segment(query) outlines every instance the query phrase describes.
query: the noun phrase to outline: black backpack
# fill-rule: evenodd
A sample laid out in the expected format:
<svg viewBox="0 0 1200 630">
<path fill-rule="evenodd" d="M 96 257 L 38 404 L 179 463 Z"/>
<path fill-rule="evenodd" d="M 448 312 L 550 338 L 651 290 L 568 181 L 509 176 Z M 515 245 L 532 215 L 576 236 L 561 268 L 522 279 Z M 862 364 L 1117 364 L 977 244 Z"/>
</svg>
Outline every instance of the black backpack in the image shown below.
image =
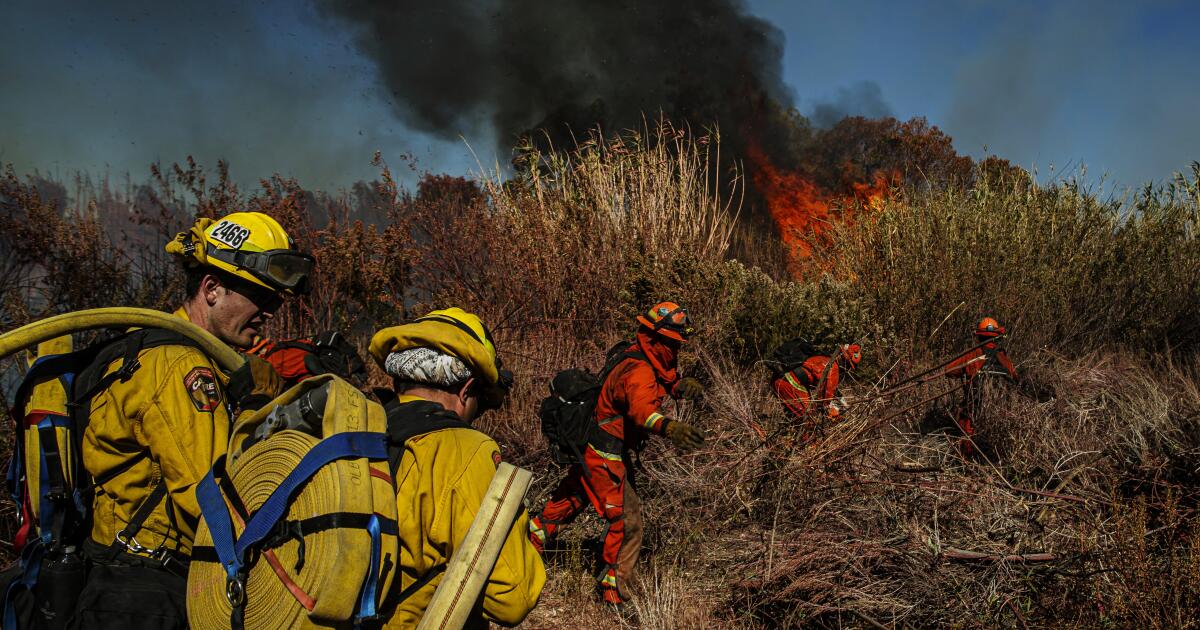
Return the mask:
<svg viewBox="0 0 1200 630">
<path fill-rule="evenodd" d="M 0 575 L 0 589 L 4 589 L 2 612 L 6 627 L 63 628 L 86 578 L 86 564 L 82 556 L 82 543 L 90 538 L 92 498 L 95 490 L 149 455 L 134 459 L 100 479 L 92 479 L 82 464 L 82 439 L 89 420 L 92 399 L 117 380 L 126 380 L 141 366 L 137 356 L 140 350 L 163 345 L 196 345 L 181 334 L 159 329 L 139 329 L 76 351 L 38 356 L 19 386 L 11 411 L 15 433 L 7 480 L 8 492 L 18 507 L 19 529 L 13 546 L 20 559 Z M 66 398 L 64 409 L 25 409 L 35 387 L 60 387 Z M 131 540 L 153 508 L 166 497 L 166 487 L 160 483 L 135 513 L 121 533 Z M 106 375 L 107 366 L 120 358 L 120 367 Z"/>
<path fill-rule="evenodd" d="M 819 350 L 804 338 L 797 338 L 784 343 L 777 348 L 766 362 L 768 366 L 772 371 L 773 378 L 777 378 L 801 366 L 810 358 L 821 354 Z"/>
<path fill-rule="evenodd" d="M 555 462 L 562 465 L 583 463 L 583 451 L 589 443 L 602 450 L 615 453 L 621 451 L 622 445 L 619 440 L 601 429 L 594 416 L 596 404 L 605 381 L 614 368 L 627 357 L 645 361 L 647 357 L 638 350 L 631 348 L 633 341 L 623 341 L 610 348 L 606 354 L 606 363 L 600 374 L 594 375 L 585 369 L 573 368 L 558 372 L 550 382 L 550 394 L 541 402 L 539 413 L 543 434 L 549 443 L 552 457 Z"/>
</svg>

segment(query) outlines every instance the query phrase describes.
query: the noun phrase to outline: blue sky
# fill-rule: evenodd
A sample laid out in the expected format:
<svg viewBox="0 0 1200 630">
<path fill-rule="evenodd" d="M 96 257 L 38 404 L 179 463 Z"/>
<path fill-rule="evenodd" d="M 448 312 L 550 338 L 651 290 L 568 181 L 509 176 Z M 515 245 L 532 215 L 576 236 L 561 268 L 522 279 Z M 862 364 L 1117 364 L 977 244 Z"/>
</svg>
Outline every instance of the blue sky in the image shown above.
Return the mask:
<svg viewBox="0 0 1200 630">
<path fill-rule="evenodd" d="M 190 153 L 206 165 L 226 157 L 237 180 L 248 183 L 276 171 L 297 177 L 305 186 L 332 190 L 376 173 L 369 163 L 376 149 L 394 164 L 410 153 L 422 169 L 462 173 L 477 166 L 464 141 L 437 139 L 405 127 L 394 117 L 374 63 L 356 51 L 348 31 L 303 2 L 213 2 L 171 5 L 136 1 L 44 3 L 11 0 L 0 7 L 0 73 L 10 80 L 0 95 L 0 162 L 66 177 L 78 169 L 119 179 L 145 180 L 151 161 L 180 162 Z M 986 150 L 1047 175 L 1051 169 L 1087 167 L 1092 178 L 1106 172 L 1117 186 L 1162 179 L 1200 158 L 1200 37 L 1200 2 L 1031 1 L 887 2 L 872 0 L 805 2 L 751 0 L 748 11 L 773 23 L 785 36 L 783 75 L 801 111 L 809 114 L 820 102 L 836 102 L 872 115 L 886 111 L 900 118 L 923 115 L 954 137 L 959 151 L 979 156 Z M 461 131 L 484 165 L 507 159 L 484 129 Z"/>
</svg>

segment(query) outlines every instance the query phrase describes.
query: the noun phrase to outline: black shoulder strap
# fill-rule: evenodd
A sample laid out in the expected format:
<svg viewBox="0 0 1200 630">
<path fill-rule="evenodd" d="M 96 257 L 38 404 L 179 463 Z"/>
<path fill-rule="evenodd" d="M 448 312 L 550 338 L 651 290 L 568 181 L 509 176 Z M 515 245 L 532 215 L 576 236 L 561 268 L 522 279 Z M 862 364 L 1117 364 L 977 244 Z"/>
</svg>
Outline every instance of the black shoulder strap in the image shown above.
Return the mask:
<svg viewBox="0 0 1200 630">
<path fill-rule="evenodd" d="M 636 347 L 637 342 L 632 340 L 628 340 L 617 344 L 610 350 L 605 364 L 599 377 L 600 386 L 602 386 L 612 371 L 626 359 L 635 359 L 649 364 L 649 360 L 643 352 Z M 615 350 L 625 345 L 625 349 L 618 352 Z"/>
<path fill-rule="evenodd" d="M 91 399 L 118 381 L 127 381 L 141 366 L 138 356 L 142 350 L 165 345 L 179 345 L 196 346 L 195 342 L 177 332 L 161 329 L 138 329 L 83 351 L 93 353 L 89 361 L 76 375 L 69 394 L 69 405 L 74 432 L 74 450 L 77 457 L 81 458 L 83 436 L 90 419 Z M 143 451 L 102 477 L 89 482 L 86 475 L 78 475 L 76 486 L 87 495 L 98 487 L 109 482 L 149 456 L 149 451 Z M 130 522 L 129 537 L 134 535 L 155 505 L 162 501 L 165 494 L 165 486 L 160 482 L 159 486 L 143 504 Z M 105 373 L 109 365 L 119 357 L 122 361 L 120 367 L 110 373 Z M 80 461 L 78 470 L 84 470 Z"/>
<path fill-rule="evenodd" d="M 284 341 L 276 343 L 266 352 L 261 355 L 264 359 L 282 350 L 289 349 L 299 349 L 311 353 L 316 352 L 317 348 L 314 344 L 296 340 Z"/>
<path fill-rule="evenodd" d="M 415 437 L 443 429 L 454 428 L 473 428 L 454 414 L 435 402 L 427 401 L 415 401 L 401 404 L 394 393 L 376 390 L 383 404 L 387 419 L 387 425 L 389 464 L 393 476 L 395 475 L 407 441 Z"/>
<path fill-rule="evenodd" d="M 195 342 L 177 332 L 161 329 L 140 329 L 125 334 L 108 342 L 103 343 L 89 363 L 77 374 L 71 395 L 71 403 L 75 406 L 89 406 L 91 399 L 118 380 L 127 381 L 140 366 L 138 356 L 141 350 L 168 345 L 196 346 Z M 118 358 L 122 358 L 122 365 L 111 373 L 106 374 L 107 367 Z"/>
</svg>

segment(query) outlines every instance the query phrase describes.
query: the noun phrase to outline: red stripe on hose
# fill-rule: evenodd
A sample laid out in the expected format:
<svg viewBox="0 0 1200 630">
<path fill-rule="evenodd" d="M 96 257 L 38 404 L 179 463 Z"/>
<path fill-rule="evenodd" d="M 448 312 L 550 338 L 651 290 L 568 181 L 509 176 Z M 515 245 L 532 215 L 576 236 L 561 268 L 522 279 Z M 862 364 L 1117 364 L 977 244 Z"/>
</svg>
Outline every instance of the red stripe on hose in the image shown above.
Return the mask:
<svg viewBox="0 0 1200 630">
<path fill-rule="evenodd" d="M 274 553 L 273 550 L 268 550 L 262 553 L 281 582 L 301 605 L 310 612 L 315 608 L 316 600 L 310 596 L 293 581 L 289 577 Z M 244 530 L 245 526 L 244 521 L 235 510 L 231 510 L 230 513 L 237 523 L 238 526 Z"/>
<path fill-rule="evenodd" d="M 387 473 L 383 471 L 377 469 L 373 467 L 370 467 L 370 476 L 378 478 L 383 480 L 390 484 L 394 483 L 393 482 L 393 478 Z"/>
</svg>

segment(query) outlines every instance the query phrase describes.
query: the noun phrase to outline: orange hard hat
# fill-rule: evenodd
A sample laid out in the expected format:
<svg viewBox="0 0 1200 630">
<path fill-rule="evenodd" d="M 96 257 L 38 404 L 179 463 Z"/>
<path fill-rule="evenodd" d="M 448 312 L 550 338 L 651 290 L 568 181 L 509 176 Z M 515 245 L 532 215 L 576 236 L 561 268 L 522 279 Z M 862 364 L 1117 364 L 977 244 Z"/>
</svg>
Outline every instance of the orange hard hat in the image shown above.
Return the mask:
<svg viewBox="0 0 1200 630">
<path fill-rule="evenodd" d="M 839 349 L 840 356 L 847 364 L 848 368 L 854 368 L 861 362 L 861 346 L 858 344 L 842 344 Z"/>
<path fill-rule="evenodd" d="M 650 308 L 645 314 L 637 316 L 637 322 L 657 334 L 684 343 L 693 331 L 687 310 L 674 302 L 664 301 Z"/>
<path fill-rule="evenodd" d="M 975 331 L 975 335 L 982 338 L 995 337 L 1005 333 L 1005 329 L 992 317 L 984 317 L 979 322 Z"/>
</svg>

